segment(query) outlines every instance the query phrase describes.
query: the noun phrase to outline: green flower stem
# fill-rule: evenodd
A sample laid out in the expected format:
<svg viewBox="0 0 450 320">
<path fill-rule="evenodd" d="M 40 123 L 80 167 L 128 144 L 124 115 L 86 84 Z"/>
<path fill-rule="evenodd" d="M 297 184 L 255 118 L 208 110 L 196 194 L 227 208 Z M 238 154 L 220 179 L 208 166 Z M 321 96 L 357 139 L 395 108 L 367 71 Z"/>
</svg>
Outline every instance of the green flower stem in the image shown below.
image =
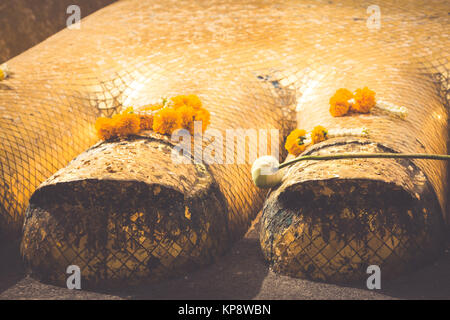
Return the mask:
<svg viewBox="0 0 450 320">
<path fill-rule="evenodd" d="M 308 155 L 299 157 L 279 165 L 278 170 L 291 165 L 297 162 L 309 160 L 334 160 L 343 159 L 366 158 L 389 158 L 412 159 L 420 159 L 443 160 L 450 160 L 450 155 L 428 154 L 418 154 L 396 153 L 340 153 L 342 154 L 319 155 Z"/>
</svg>

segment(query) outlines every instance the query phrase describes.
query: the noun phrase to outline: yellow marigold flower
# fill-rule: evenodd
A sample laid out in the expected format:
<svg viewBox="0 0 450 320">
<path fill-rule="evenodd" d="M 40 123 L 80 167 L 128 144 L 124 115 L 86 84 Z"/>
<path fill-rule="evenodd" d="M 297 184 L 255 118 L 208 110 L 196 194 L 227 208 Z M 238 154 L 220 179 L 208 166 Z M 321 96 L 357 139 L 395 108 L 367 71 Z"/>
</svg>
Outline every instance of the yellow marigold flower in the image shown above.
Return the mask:
<svg viewBox="0 0 450 320">
<path fill-rule="evenodd" d="M 291 154 L 295 156 L 297 156 L 302 152 L 305 150 L 306 146 L 304 142 L 306 138 L 306 131 L 301 129 L 294 129 L 288 136 L 286 140 L 285 147 L 286 150 Z"/>
<path fill-rule="evenodd" d="M 354 98 L 355 102 L 351 107 L 352 110 L 356 112 L 363 113 L 368 113 L 374 107 L 376 103 L 375 98 L 375 92 L 371 90 L 367 87 L 362 88 L 364 89 L 358 89 L 355 91 Z"/>
<path fill-rule="evenodd" d="M 0 81 L 4 80 L 5 79 L 9 76 L 9 69 L 7 64 L 5 63 L 1 65 L 0 66 Z"/>
<path fill-rule="evenodd" d="M 130 114 L 134 113 L 134 111 L 133 107 L 128 107 L 121 113 L 124 114 Z"/>
<path fill-rule="evenodd" d="M 179 95 L 177 96 L 171 97 L 170 100 L 172 101 L 173 105 L 174 108 L 176 109 L 183 106 L 187 105 L 187 96 L 183 95 Z"/>
<path fill-rule="evenodd" d="M 200 108 L 196 110 L 194 117 L 194 121 L 201 121 L 202 123 L 202 131 L 205 131 L 208 126 L 210 123 L 210 112 L 207 110 L 203 108 Z M 193 126 L 191 132 L 193 133 Z"/>
<path fill-rule="evenodd" d="M 138 115 L 131 113 L 121 113 L 123 114 L 118 114 L 113 117 L 113 123 L 116 130 L 117 135 L 120 137 L 125 137 L 129 135 L 131 135 L 138 134 L 140 130 L 140 119 Z"/>
<path fill-rule="evenodd" d="M 152 130 L 153 128 L 153 115 L 139 115 L 140 123 L 140 130 Z"/>
<path fill-rule="evenodd" d="M 173 107 L 176 109 L 185 105 L 191 107 L 195 109 L 199 109 L 203 106 L 202 105 L 201 101 L 197 95 L 196 95 L 190 94 L 192 95 L 179 95 L 171 98 L 172 104 L 173 102 Z"/>
<path fill-rule="evenodd" d="M 108 140 L 116 136 L 116 132 L 114 124 L 112 119 L 103 117 L 101 117 L 96 120 L 95 127 L 97 134 L 98 137 L 103 140 Z"/>
<path fill-rule="evenodd" d="M 165 107 L 156 113 L 153 119 L 153 131 L 163 134 L 172 134 L 173 131 L 180 128 L 181 124 L 181 118 L 178 113 L 174 108 L 170 107 Z"/>
<path fill-rule="evenodd" d="M 188 103 L 187 104 L 195 109 L 199 109 L 202 108 L 202 103 L 200 99 L 197 95 L 191 94 L 192 95 L 188 95 L 187 98 Z"/>
<path fill-rule="evenodd" d="M 193 107 L 187 106 L 188 105 L 183 105 L 176 110 L 180 117 L 180 126 L 191 131 L 191 135 L 193 132 L 193 126 L 194 116 L 196 112 Z M 191 130 L 192 127 L 192 132 Z"/>
<path fill-rule="evenodd" d="M 347 114 L 350 108 L 350 103 L 347 101 L 353 98 L 353 96 L 352 92 L 347 89 L 343 88 L 339 88 L 336 92 L 330 99 L 329 104 L 330 102 L 330 112 L 333 117 L 338 117 Z"/>
<path fill-rule="evenodd" d="M 327 129 L 320 125 L 315 127 L 314 128 L 311 133 L 311 139 L 313 144 L 315 144 L 325 140 L 328 138 L 328 133 Z"/>
<path fill-rule="evenodd" d="M 164 107 L 163 106 L 162 104 L 157 104 L 153 105 L 149 105 L 143 106 L 138 109 L 141 111 L 155 111 L 160 109 Z"/>
<path fill-rule="evenodd" d="M 135 113 L 133 107 L 128 107 L 119 114 L 114 115 L 111 119 L 107 118 L 101 118 L 97 119 L 96 126 L 98 136 L 106 140 L 115 137 L 125 137 L 129 135 L 137 134 L 141 131 L 148 130 L 152 130 L 161 134 L 172 134 L 176 129 L 183 128 L 188 129 L 193 135 L 194 131 L 194 121 L 202 121 L 202 130 L 204 131 L 210 122 L 210 114 L 206 109 L 202 108 L 200 99 L 195 95 L 181 95 L 171 98 L 170 105 L 165 98 L 162 104 L 149 105 L 139 108 L 139 113 Z"/>
</svg>

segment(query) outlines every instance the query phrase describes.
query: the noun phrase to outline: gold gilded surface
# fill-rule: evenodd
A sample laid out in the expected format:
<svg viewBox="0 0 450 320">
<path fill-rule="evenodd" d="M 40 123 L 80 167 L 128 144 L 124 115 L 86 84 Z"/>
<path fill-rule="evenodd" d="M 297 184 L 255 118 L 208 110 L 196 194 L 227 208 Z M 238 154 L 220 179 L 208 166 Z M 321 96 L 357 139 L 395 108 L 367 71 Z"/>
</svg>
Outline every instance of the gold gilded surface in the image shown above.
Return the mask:
<svg viewBox="0 0 450 320">
<path fill-rule="evenodd" d="M 239 1 L 151 1 L 123 0 L 99 11 L 83 20 L 81 30 L 65 30 L 8 62 L 14 76 L 0 84 L 0 114 L 1 208 L 6 228 L 20 230 L 24 212 L 33 191 L 47 178 L 97 141 L 92 123 L 99 114 L 109 115 L 128 105 L 144 105 L 161 97 L 187 93 L 198 94 L 211 113 L 211 127 L 223 131 L 230 128 L 281 128 L 283 136 L 291 127 L 289 109 L 297 106 L 299 126 L 308 129 L 319 124 L 329 127 L 348 127 L 370 125 L 374 132 L 374 140 L 388 144 L 399 151 L 445 153 L 447 115 L 444 105 L 448 103 L 449 37 L 448 1 L 385 1 L 380 4 L 381 24 L 379 29 L 367 28 L 369 1 L 251 1 L 244 4 Z M 262 204 L 263 194 L 252 185 L 249 165 L 211 165 L 210 170 L 226 199 L 231 229 L 242 235 Z M 328 113 L 328 99 L 338 87 L 355 89 L 366 85 L 377 92 L 377 96 L 409 108 L 408 119 L 401 123 L 382 113 L 334 119 Z M 443 163 L 417 161 L 433 188 L 442 207 L 445 203 L 444 186 L 445 167 Z"/>
</svg>

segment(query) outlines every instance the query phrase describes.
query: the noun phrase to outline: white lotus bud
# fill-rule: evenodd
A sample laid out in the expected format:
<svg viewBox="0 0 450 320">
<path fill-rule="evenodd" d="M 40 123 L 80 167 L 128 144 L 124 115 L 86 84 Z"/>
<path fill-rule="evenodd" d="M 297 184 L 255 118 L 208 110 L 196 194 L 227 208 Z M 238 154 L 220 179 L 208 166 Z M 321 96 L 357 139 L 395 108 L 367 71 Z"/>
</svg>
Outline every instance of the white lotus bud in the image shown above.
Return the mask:
<svg viewBox="0 0 450 320">
<path fill-rule="evenodd" d="M 278 169 L 279 165 L 278 161 L 275 157 L 271 156 L 263 156 L 257 159 L 256 159 L 252 166 L 251 171 L 253 180 L 256 186 L 260 188 L 270 188 L 275 186 L 280 183 L 283 177 L 283 171 Z"/>
</svg>

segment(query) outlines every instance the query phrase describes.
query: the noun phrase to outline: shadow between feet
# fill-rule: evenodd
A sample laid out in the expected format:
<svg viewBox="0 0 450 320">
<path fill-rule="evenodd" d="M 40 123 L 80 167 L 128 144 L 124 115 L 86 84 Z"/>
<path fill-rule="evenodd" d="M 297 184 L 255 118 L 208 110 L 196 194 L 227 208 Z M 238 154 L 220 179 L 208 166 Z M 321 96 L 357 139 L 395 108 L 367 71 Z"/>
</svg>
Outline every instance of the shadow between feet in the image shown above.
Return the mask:
<svg viewBox="0 0 450 320">
<path fill-rule="evenodd" d="M 10 241 L 0 240 L 0 293 L 15 285 L 18 281 L 25 277 L 25 272 L 20 255 L 20 251 L 19 249 L 20 245 L 20 241 Z"/>
<path fill-rule="evenodd" d="M 254 228 L 249 232 L 245 238 L 235 244 L 231 250 L 225 256 L 221 257 L 212 265 L 204 267 L 196 271 L 177 278 L 164 281 L 151 285 L 136 287 L 119 293 L 115 292 L 110 292 L 110 294 L 117 294 L 123 298 L 130 299 L 169 299 L 173 300 L 190 299 L 252 299 L 259 293 L 263 282 L 268 273 L 268 268 L 263 262 L 263 257 L 260 248 L 258 234 Z"/>
</svg>

